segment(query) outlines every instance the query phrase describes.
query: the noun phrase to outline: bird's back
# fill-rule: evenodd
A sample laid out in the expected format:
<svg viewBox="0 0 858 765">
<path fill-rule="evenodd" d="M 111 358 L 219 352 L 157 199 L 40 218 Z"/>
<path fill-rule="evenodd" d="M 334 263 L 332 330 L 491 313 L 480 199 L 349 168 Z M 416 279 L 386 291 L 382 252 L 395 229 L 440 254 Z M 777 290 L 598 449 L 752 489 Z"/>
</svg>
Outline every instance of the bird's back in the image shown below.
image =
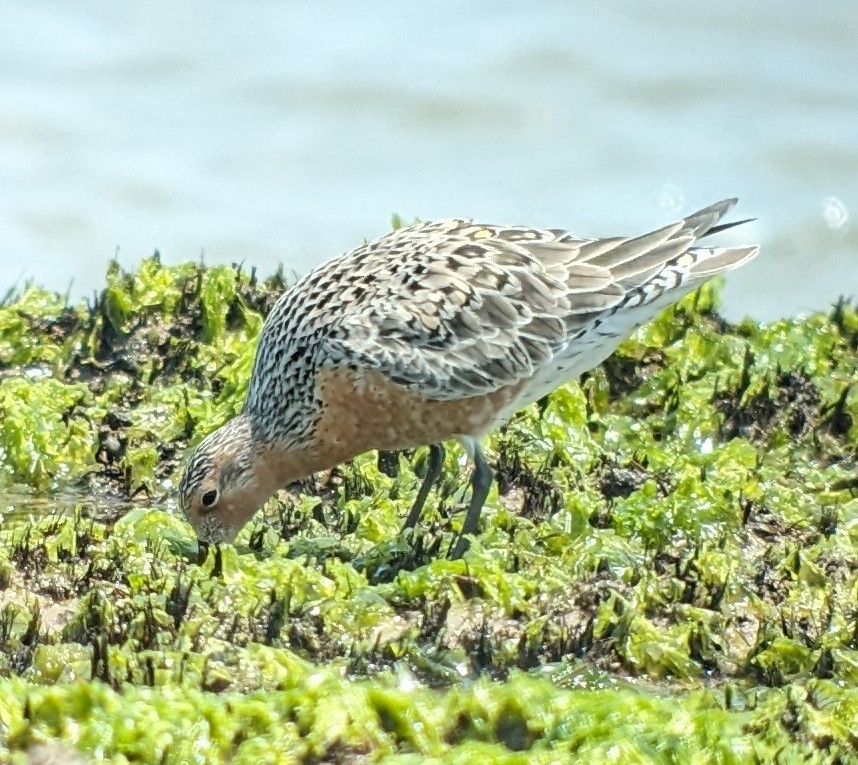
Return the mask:
<svg viewBox="0 0 858 765">
<path fill-rule="evenodd" d="M 757 253 L 757 247 L 717 248 L 695 246 L 696 239 L 727 227 L 717 223 L 736 201 L 727 199 L 661 229 L 633 238 L 581 239 L 566 231 L 497 226 L 456 219 L 417 224 L 387 234 L 315 269 L 284 294 L 268 317 L 259 346 L 246 408 L 254 412 L 276 411 L 282 423 L 293 429 L 313 415 L 315 377 L 321 369 L 346 369 L 376 373 L 431 400 L 446 401 L 484 396 L 514 384 L 520 392 L 507 408 L 517 409 L 599 363 L 635 328 L 710 277 L 751 260 Z"/>
</svg>

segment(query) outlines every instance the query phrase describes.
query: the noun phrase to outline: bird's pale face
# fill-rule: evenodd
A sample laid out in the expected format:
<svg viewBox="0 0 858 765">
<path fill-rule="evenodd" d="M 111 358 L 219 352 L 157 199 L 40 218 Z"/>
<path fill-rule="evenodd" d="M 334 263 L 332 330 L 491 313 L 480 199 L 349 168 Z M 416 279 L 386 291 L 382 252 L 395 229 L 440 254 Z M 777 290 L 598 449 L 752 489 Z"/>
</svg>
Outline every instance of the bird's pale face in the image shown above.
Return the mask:
<svg viewBox="0 0 858 765">
<path fill-rule="evenodd" d="M 218 466 L 214 466 L 205 473 L 200 483 L 191 487 L 181 495 L 181 503 L 184 514 L 200 541 L 211 544 L 223 542 L 231 543 L 241 529 L 267 498 L 256 491 L 252 474 L 247 485 L 236 486 L 224 480 L 224 471 Z"/>
<path fill-rule="evenodd" d="M 266 500 L 279 487 L 270 485 L 266 471 L 261 471 L 262 464 L 255 457 L 252 440 L 242 422 L 238 419 L 229 423 L 201 442 L 190 459 L 180 485 L 179 496 L 182 511 L 202 543 L 213 544 L 224 542 L 231 543 L 239 532 Z"/>
</svg>

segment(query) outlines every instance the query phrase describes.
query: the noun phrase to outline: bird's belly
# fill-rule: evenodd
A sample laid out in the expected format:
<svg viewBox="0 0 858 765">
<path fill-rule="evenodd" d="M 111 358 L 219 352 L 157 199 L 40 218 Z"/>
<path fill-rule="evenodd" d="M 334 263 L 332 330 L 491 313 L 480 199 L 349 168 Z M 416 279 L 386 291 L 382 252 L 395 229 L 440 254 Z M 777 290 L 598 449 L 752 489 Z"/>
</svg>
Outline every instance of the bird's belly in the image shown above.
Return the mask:
<svg viewBox="0 0 858 765">
<path fill-rule="evenodd" d="M 454 400 L 436 400 L 425 397 L 416 389 L 401 385 L 374 371 L 335 369 L 324 369 L 317 375 L 316 390 L 322 412 L 312 436 L 316 449 L 329 452 L 331 465 L 371 449 L 397 450 L 444 441 L 461 436 L 480 438 L 498 423 L 498 413 L 507 411 L 510 403 L 517 400 L 526 381 L 505 387 L 486 395 Z"/>
</svg>

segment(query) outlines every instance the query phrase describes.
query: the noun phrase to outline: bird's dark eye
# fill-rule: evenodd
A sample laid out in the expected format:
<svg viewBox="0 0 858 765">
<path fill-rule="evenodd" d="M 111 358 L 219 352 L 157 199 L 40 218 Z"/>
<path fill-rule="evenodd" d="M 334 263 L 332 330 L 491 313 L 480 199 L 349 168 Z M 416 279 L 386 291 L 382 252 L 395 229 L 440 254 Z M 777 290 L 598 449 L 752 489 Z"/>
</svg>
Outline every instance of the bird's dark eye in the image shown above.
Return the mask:
<svg viewBox="0 0 858 765">
<path fill-rule="evenodd" d="M 202 497 L 202 506 L 207 509 L 213 507 L 216 503 L 218 499 L 219 495 L 217 489 L 213 489 L 206 492 Z"/>
</svg>

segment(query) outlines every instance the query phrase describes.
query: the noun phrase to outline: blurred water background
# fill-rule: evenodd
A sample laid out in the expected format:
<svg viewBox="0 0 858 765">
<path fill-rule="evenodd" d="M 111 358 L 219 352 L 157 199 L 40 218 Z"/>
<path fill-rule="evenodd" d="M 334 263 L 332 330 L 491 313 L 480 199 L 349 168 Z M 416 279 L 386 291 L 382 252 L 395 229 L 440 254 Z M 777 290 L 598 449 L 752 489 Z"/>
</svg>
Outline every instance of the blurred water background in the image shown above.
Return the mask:
<svg viewBox="0 0 858 765">
<path fill-rule="evenodd" d="M 106 262 L 116 254 L 129 267 L 157 248 L 169 264 L 202 256 L 209 263 L 243 262 L 268 274 L 280 263 L 298 273 L 388 229 L 392 211 L 410 217 L 463 216 L 498 222 L 567 227 L 583 235 L 635 234 L 723 197 L 741 196 L 737 216 L 760 219 L 721 239 L 762 242 L 764 255 L 727 282 L 727 314 L 764 319 L 825 308 L 840 294 L 858 291 L 858 2 L 834 0 L 821 5 L 789 0 L 703 2 L 559 0 L 405 3 L 253 0 L 242 4 L 156 0 L 135 4 L 93 0 L 75 4 L 33 1 L 0 5 L 0 292 L 28 280 L 80 297 L 102 287 Z"/>
</svg>

